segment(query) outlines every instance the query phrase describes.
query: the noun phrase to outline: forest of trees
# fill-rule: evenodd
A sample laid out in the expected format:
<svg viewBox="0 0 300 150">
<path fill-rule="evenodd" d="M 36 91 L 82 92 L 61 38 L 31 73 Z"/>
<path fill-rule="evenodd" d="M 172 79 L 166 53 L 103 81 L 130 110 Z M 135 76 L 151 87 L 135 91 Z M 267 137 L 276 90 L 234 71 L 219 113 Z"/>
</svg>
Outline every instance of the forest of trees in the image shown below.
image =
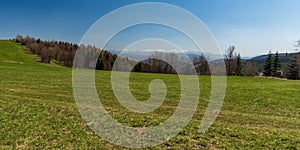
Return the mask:
<svg viewBox="0 0 300 150">
<path fill-rule="evenodd" d="M 299 75 L 300 69 L 300 54 L 298 53 L 292 53 L 286 56 L 290 57 L 289 58 L 289 61 L 286 68 L 283 68 L 282 65 L 280 56 L 278 52 L 278 51 L 274 54 L 270 51 L 265 61 L 263 70 L 263 74 L 264 76 L 268 76 L 284 78 L 295 80 L 296 80 L 300 79 L 300 73 Z M 300 41 L 298 41 L 298 43 L 297 47 L 300 47 Z"/>
<path fill-rule="evenodd" d="M 59 64 L 68 67 L 72 67 L 77 49 L 84 49 L 84 53 L 80 54 L 83 56 L 78 59 L 84 59 L 81 64 L 77 64 L 76 63 L 77 67 L 100 70 L 112 70 L 114 64 L 117 59 L 122 63 L 122 67 L 116 66 L 115 70 L 122 71 L 147 72 L 150 73 L 167 73 L 172 74 L 179 73 L 184 74 L 189 73 L 188 69 L 191 69 L 185 58 L 178 55 L 174 53 L 164 53 L 156 52 L 151 55 L 151 58 L 149 58 L 140 62 L 137 62 L 126 57 L 120 57 L 105 50 L 101 50 L 94 46 L 86 45 L 79 45 L 66 42 L 56 41 L 42 41 L 42 40 L 33 38 L 29 36 L 23 37 L 19 35 L 13 40 L 27 47 L 31 53 L 38 55 L 41 59 L 41 62 L 49 64 L 54 61 Z M 196 70 L 198 74 L 206 75 L 210 74 L 208 67 L 208 63 L 204 56 L 200 56 L 199 58 L 195 58 L 194 61 L 195 65 L 197 65 Z M 161 60 L 167 60 L 175 64 L 180 64 L 178 68 L 174 68 L 169 64 Z M 94 57 L 98 57 L 98 59 L 94 59 Z M 132 70 L 128 70 L 129 68 L 133 68 Z M 137 64 L 133 67 L 132 66 L 133 64 Z"/>
<path fill-rule="evenodd" d="M 49 63 L 52 61 L 50 60 L 55 60 L 62 65 L 69 67 L 72 67 L 75 54 L 75 53 L 78 47 L 78 45 L 66 42 L 48 41 L 44 41 L 27 36 L 25 37 L 18 35 L 14 40 L 17 42 L 22 44 L 22 45 L 27 47 L 31 53 L 38 55 L 41 59 L 40 61 L 44 63 Z"/>
<path fill-rule="evenodd" d="M 114 69 L 120 71 L 148 72 L 147 73 L 189 74 L 191 67 L 187 59 L 180 55 L 173 53 L 167 53 L 157 52 L 153 53 L 148 59 L 138 62 L 132 59 L 126 57 L 122 57 L 105 50 L 101 50 L 94 46 L 73 44 L 68 42 L 54 41 L 44 41 L 27 36 L 25 38 L 19 35 L 13 40 L 27 47 L 30 52 L 39 56 L 41 60 L 40 61 L 44 63 L 49 63 L 54 62 L 67 67 L 72 67 L 73 65 L 75 54 L 78 49 L 84 49 L 81 60 L 82 64 L 76 64 L 77 67 L 100 70 L 110 70 Z M 285 71 L 282 67 L 281 60 L 278 51 L 274 55 L 270 51 L 264 63 L 262 70 L 263 76 L 284 77 L 290 79 L 300 79 L 299 69 L 300 71 L 300 54 L 290 54 L 290 61 Z M 259 75 L 260 70 L 255 61 L 247 60 L 242 60 L 241 55 L 236 52 L 236 48 L 234 46 L 230 46 L 225 52 L 225 56 L 224 60 L 226 68 L 227 75 L 234 76 L 255 76 Z M 196 70 L 197 74 L 202 75 L 210 75 L 209 62 L 203 54 L 198 57 L 193 57 L 193 66 Z M 173 64 L 177 64 L 177 68 L 173 68 L 170 64 L 161 60 L 166 60 Z M 116 59 L 122 67 L 114 66 Z M 299 48 L 300 46 L 300 39 L 295 46 Z"/>
<path fill-rule="evenodd" d="M 264 76 L 281 77 L 283 77 L 283 74 L 281 66 L 280 57 L 278 51 L 275 53 L 275 55 L 270 51 L 267 58 L 266 59 L 264 66 L 264 70 L 263 72 Z M 273 57 L 274 55 L 274 59 Z"/>
</svg>

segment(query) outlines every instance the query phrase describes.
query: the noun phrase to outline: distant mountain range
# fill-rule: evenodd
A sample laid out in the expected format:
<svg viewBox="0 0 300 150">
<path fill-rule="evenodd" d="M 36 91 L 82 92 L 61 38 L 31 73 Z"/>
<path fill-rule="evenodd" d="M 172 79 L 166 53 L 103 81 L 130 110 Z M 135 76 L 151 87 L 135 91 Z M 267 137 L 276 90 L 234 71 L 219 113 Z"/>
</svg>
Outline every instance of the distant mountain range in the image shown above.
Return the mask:
<svg viewBox="0 0 300 150">
<path fill-rule="evenodd" d="M 251 60 L 257 60 L 257 61 L 266 59 L 268 56 L 268 54 L 266 54 L 257 56 L 251 58 Z M 288 58 L 289 54 L 290 53 L 279 53 L 280 58 Z M 287 59 L 282 59 L 285 60 Z"/>
<path fill-rule="evenodd" d="M 210 53 L 204 52 L 206 53 L 198 52 L 185 52 L 185 54 L 191 58 L 200 57 L 198 56 L 204 55 L 208 60 L 212 61 L 218 59 L 222 59 L 226 57 L 219 54 Z M 150 56 L 154 51 L 149 52 L 145 51 L 126 51 L 128 52 L 121 54 L 124 56 L 126 56 L 132 58 L 138 58 L 148 56 Z M 243 60 L 247 60 L 258 61 L 264 60 L 267 58 L 268 54 L 263 54 L 265 55 L 261 55 L 253 57 L 242 57 Z M 281 53 L 278 55 L 282 58 L 282 62 L 288 62 L 289 58 L 289 53 Z M 107 50 L 113 54 L 120 55 L 122 51 L 120 50 Z M 177 53 L 175 54 L 179 54 L 181 53 Z"/>
<path fill-rule="evenodd" d="M 192 60 L 202 55 L 204 55 L 208 61 L 220 61 L 224 59 L 226 57 L 219 54 L 208 53 L 196 52 L 186 52 L 185 54 Z M 259 69 L 261 72 L 263 69 L 263 68 L 265 61 L 268 56 L 268 54 L 263 54 L 265 55 L 261 55 L 253 57 L 242 57 L 242 59 L 244 63 L 249 61 L 255 64 Z M 142 58 L 146 58 L 144 57 L 149 56 L 154 53 L 153 52 L 141 51 L 129 51 L 127 52 L 122 54 L 122 55 L 131 59 L 139 60 Z M 287 69 L 287 64 L 289 63 L 290 59 L 290 54 L 292 53 L 280 53 L 279 55 L 281 60 L 282 66 L 283 69 Z M 113 54 L 120 55 L 122 51 L 118 50 L 108 50 Z M 174 53 L 176 54 L 181 55 L 183 54 L 178 53 Z M 297 53 L 297 55 L 300 55 L 300 53 Z"/>
<path fill-rule="evenodd" d="M 143 58 L 147 56 L 150 56 L 155 51 L 150 52 L 144 51 L 128 51 L 125 53 L 120 50 L 107 50 L 113 54 L 120 55 L 122 52 L 122 56 L 128 57 L 129 58 L 139 60 L 137 59 Z M 219 54 L 207 53 L 197 52 L 185 52 L 186 55 L 191 59 L 199 57 L 202 55 L 204 55 L 206 58 L 207 59 L 211 61 L 219 59 L 223 59 L 225 57 Z M 180 53 L 176 53 L 174 54 L 183 55 Z"/>
</svg>

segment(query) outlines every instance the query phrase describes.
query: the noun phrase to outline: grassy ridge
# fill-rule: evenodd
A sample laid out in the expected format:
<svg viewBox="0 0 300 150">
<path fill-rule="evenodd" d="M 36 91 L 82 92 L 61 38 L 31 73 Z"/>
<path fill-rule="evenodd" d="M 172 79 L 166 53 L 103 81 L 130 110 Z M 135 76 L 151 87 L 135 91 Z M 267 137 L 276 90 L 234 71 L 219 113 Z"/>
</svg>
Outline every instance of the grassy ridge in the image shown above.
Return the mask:
<svg viewBox="0 0 300 150">
<path fill-rule="evenodd" d="M 0 44 L 1 48 L 0 53 L 0 62 L 13 63 L 20 63 L 18 64 L 30 63 L 30 64 L 34 63 L 35 57 L 29 54 L 24 53 L 24 50 L 22 50 L 22 46 L 9 41 L 4 41 L 0 40 Z"/>
<path fill-rule="evenodd" d="M 119 148 L 99 137 L 88 128 L 78 112 L 73 96 L 71 80 L 72 76 L 72 69 L 38 63 L 36 57 L 25 53 L 20 45 L 6 41 L 0 41 L 0 134 L 0 148 L 98 148 L 104 149 Z M 230 148 L 239 148 L 256 149 L 260 148 L 295 149 L 300 148 L 300 82 L 284 80 L 246 77 L 228 77 L 228 83 L 226 96 L 222 110 L 217 120 L 207 133 L 201 134 L 197 132 L 199 126 L 210 95 L 210 78 L 206 76 L 200 76 L 201 92 L 198 109 L 189 125 L 180 134 L 164 144 L 153 147 L 153 149 L 164 148 Z M 169 117 L 175 111 L 180 95 L 179 78 L 175 75 L 132 73 L 130 79 L 131 91 L 136 98 L 143 101 L 150 97 L 148 86 L 153 79 L 162 79 L 168 87 L 168 95 L 163 105 L 158 109 L 148 114 L 140 114 L 131 112 L 122 107 L 113 95 L 110 83 L 110 71 L 96 71 L 96 77 L 97 88 L 101 101 L 112 116 L 123 124 L 135 127 L 150 126 L 155 125 Z"/>
</svg>

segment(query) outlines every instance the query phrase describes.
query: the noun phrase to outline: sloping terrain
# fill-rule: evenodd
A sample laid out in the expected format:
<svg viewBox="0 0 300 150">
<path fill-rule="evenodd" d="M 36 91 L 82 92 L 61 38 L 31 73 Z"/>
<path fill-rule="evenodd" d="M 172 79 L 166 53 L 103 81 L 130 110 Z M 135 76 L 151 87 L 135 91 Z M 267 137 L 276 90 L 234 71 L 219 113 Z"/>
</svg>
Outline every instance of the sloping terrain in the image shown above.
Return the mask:
<svg viewBox="0 0 300 150">
<path fill-rule="evenodd" d="M 72 69 L 40 63 L 36 57 L 25 52 L 20 45 L 7 41 L 0 41 L 0 149 L 13 148 L 27 149 L 31 148 L 43 149 L 52 148 L 69 149 L 73 148 L 106 149 L 121 149 L 98 136 L 88 127 L 81 117 L 74 102 L 72 86 Z M 198 109 L 193 118 L 184 131 L 169 141 L 152 148 L 154 149 L 165 148 L 180 149 L 230 149 L 234 148 L 249 149 L 300 149 L 300 81 L 293 81 L 263 78 L 243 77 L 228 77 L 226 98 L 220 114 L 208 132 L 201 134 L 197 132 L 210 95 L 210 76 L 200 76 L 201 91 Z M 167 119 L 175 111 L 180 95 L 179 78 L 175 75 L 132 73 L 130 79 L 131 91 L 138 100 L 147 100 L 150 96 L 148 88 L 151 81 L 158 78 L 163 80 L 168 88 L 167 98 L 160 108 L 148 114 L 133 113 L 121 106 L 114 96 L 111 88 L 109 71 L 96 71 L 96 82 L 100 99 L 109 113 L 114 118 L 125 125 L 137 127 L 153 126 Z"/>
</svg>

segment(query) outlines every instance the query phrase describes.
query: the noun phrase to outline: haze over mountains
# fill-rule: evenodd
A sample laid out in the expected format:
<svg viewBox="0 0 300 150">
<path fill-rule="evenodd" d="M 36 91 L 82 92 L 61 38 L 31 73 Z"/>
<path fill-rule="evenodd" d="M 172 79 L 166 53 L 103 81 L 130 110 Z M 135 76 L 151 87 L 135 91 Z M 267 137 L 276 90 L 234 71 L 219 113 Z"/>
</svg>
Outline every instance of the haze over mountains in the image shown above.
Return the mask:
<svg viewBox="0 0 300 150">
<path fill-rule="evenodd" d="M 123 52 L 123 54 L 121 50 L 107 50 L 113 54 L 119 55 L 121 54 L 126 57 L 128 57 L 132 59 L 137 59 L 142 58 L 146 56 L 149 56 L 155 52 L 156 52 L 156 50 L 150 51 L 129 51 Z M 224 55 L 211 53 L 205 52 L 184 52 L 188 57 L 192 59 L 199 56 L 203 55 L 207 58 L 206 59 L 211 61 L 224 58 Z M 176 54 L 183 55 L 183 53 L 177 52 L 173 52 Z M 165 52 L 157 50 L 157 52 L 165 53 L 169 53 L 170 52 Z"/>
<path fill-rule="evenodd" d="M 155 52 L 155 50 L 151 51 L 124 51 L 122 54 L 122 50 L 107 50 L 113 54 L 119 55 L 121 54 L 126 57 L 130 57 L 132 59 L 137 59 L 142 57 L 149 56 Z M 206 52 L 198 52 L 193 51 L 189 52 L 184 52 L 188 57 L 192 59 L 196 57 L 198 57 L 202 55 L 206 57 L 207 60 L 212 61 L 220 59 L 225 58 L 225 55 L 217 54 Z M 241 56 L 242 59 L 245 60 L 259 61 L 264 60 L 267 58 L 268 54 L 266 52 L 266 54 L 254 56 L 255 57 L 245 57 Z M 290 53 L 279 53 L 279 55 L 282 59 L 283 62 L 288 62 L 289 58 L 288 57 Z M 158 52 L 167 53 L 169 52 L 158 51 Z M 175 52 L 176 54 L 180 54 L 179 52 Z"/>
</svg>

